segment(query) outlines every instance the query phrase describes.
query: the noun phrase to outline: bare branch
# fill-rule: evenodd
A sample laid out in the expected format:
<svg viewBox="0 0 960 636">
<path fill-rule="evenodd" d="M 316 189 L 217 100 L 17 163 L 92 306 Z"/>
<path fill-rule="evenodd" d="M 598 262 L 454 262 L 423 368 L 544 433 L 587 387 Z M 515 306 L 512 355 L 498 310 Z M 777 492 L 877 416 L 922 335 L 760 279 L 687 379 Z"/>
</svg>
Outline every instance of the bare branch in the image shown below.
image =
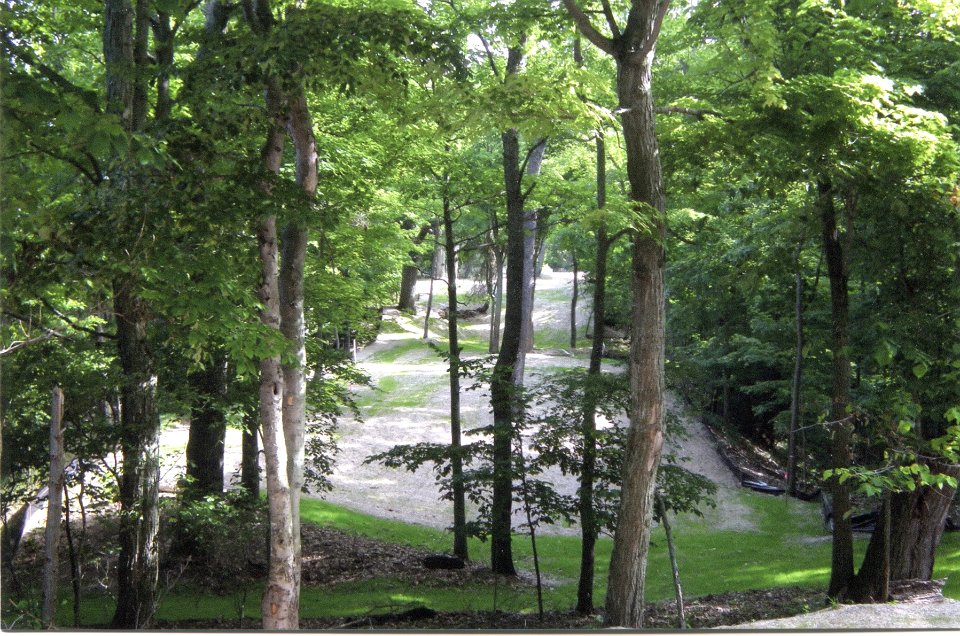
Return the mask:
<svg viewBox="0 0 960 636">
<path fill-rule="evenodd" d="M 51 339 L 56 335 L 53 333 L 45 333 L 45 334 L 24 340 L 20 341 L 14 341 L 8 346 L 0 350 L 0 357 L 3 357 L 14 352 L 19 349 L 30 345 L 39 342 Z"/>
<path fill-rule="evenodd" d="M 487 58 L 493 73 L 496 78 L 501 80 L 503 79 L 497 66 L 496 61 L 488 42 L 484 36 L 478 33 L 479 40 L 480 39 L 486 53 Z"/>
<path fill-rule="evenodd" d="M 614 44 L 612 39 L 608 38 L 599 32 L 592 24 L 589 18 L 574 0 L 563 0 L 564 5 L 580 31 L 588 40 L 600 49 L 610 55 L 614 55 Z"/>
</svg>

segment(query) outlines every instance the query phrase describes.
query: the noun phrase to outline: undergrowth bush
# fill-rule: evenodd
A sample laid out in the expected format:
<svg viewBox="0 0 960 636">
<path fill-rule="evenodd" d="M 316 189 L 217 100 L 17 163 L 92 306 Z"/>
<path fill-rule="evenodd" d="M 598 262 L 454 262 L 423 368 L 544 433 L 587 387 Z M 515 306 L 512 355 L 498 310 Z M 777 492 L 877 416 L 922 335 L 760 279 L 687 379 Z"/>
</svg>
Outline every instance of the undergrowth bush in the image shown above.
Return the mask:
<svg viewBox="0 0 960 636">
<path fill-rule="evenodd" d="M 189 570 L 193 576 L 209 579 L 216 587 L 233 584 L 238 585 L 252 577 L 261 575 L 266 567 L 267 513 L 265 500 L 252 498 L 244 489 L 236 489 L 220 495 L 210 495 L 194 500 L 181 500 L 176 503 L 169 520 L 171 539 L 168 568 Z"/>
</svg>

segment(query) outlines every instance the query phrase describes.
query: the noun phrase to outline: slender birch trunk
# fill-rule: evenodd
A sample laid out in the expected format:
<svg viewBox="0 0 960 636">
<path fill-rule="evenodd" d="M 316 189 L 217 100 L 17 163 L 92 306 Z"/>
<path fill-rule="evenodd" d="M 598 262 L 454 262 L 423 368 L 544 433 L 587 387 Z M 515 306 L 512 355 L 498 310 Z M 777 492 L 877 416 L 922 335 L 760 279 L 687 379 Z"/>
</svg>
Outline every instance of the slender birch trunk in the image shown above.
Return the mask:
<svg viewBox="0 0 960 636">
<path fill-rule="evenodd" d="M 55 628 L 58 596 L 59 564 L 59 551 L 63 508 L 64 472 L 65 468 L 62 425 L 64 396 L 61 387 L 55 387 L 52 392 L 49 443 L 50 471 L 48 482 L 48 495 L 44 550 L 43 595 L 41 622 L 47 630 Z"/>
</svg>

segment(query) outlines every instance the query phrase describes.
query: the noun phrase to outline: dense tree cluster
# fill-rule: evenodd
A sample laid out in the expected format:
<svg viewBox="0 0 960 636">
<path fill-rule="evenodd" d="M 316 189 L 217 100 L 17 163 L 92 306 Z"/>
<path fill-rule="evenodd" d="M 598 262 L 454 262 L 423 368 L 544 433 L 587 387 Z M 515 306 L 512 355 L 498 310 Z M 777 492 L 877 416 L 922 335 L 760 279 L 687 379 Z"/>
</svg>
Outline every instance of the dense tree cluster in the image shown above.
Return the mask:
<svg viewBox="0 0 960 636">
<path fill-rule="evenodd" d="M 467 559 L 466 498 L 484 500 L 493 571 L 515 575 L 511 546 L 513 506 L 530 503 L 540 463 L 551 461 L 580 480 L 577 501 L 537 500 L 544 518 L 559 511 L 582 525 L 583 553 L 577 611 L 593 611 L 594 544 L 602 528 L 616 532 L 605 610 L 610 625 L 641 625 L 647 549 L 653 520 L 691 509 L 708 487 L 659 468 L 665 434 L 664 392 L 670 384 L 717 426 L 763 446 L 786 466 L 790 494 L 821 485 L 830 495 L 833 525 L 832 597 L 885 602 L 890 579 L 932 577 L 933 557 L 960 471 L 960 10 L 952 0 L 726 0 L 719 2 L 652 0 L 389 0 L 69 0 L 53 3 L 4 1 L 0 6 L 3 307 L 0 329 L 4 586 L 19 539 L 18 516 L 49 478 L 51 391 L 60 390 L 68 492 L 81 493 L 73 505 L 117 508 L 116 628 L 148 627 L 158 604 L 161 422 L 190 417 L 187 472 L 177 497 L 195 507 L 223 494 L 223 446 L 228 426 L 244 431 L 243 506 L 259 497 L 258 454 L 263 453 L 270 526 L 270 562 L 262 605 L 265 629 L 297 628 L 300 581 L 299 496 L 308 487 L 321 490 L 334 467 L 336 418 L 354 408 L 350 388 L 364 382 L 351 353 L 377 333 L 384 306 L 411 310 L 418 276 L 446 282 L 446 356 L 450 364 L 451 444 L 383 456 L 397 466 L 435 462 L 449 482 L 456 555 Z M 525 354 L 533 348 L 531 308 L 543 262 L 585 275 L 593 313 L 588 370 L 525 387 Z M 464 440 L 459 411 L 461 380 L 479 369 L 458 344 L 459 279 L 473 276 L 487 293 L 491 315 L 487 380 L 494 420 L 482 444 Z M 864 496 L 880 505 L 879 522 L 861 567 L 854 562 L 850 510 Z M 628 341 L 626 385 L 601 373 L 601 358 L 621 340 Z M 614 401 L 630 421 L 625 431 L 597 430 L 597 413 L 612 414 Z M 539 455 L 528 462 L 517 439 L 529 427 Z M 578 347 L 575 293 L 569 345 Z"/>
</svg>

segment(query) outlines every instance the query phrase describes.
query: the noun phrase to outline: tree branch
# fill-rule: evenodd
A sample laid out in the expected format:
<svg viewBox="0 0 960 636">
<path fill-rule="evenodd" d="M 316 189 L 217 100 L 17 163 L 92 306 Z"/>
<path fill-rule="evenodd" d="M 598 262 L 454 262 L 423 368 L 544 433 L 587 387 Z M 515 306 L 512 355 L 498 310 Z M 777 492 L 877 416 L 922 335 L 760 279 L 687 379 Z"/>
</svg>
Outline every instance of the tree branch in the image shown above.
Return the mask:
<svg viewBox="0 0 960 636">
<path fill-rule="evenodd" d="M 57 334 L 48 332 L 42 335 L 20 341 L 14 341 L 8 346 L 0 350 L 0 357 L 3 357 L 14 352 L 19 349 L 35 343 L 48 340 L 61 334 Z"/>
<path fill-rule="evenodd" d="M 72 328 L 76 330 L 100 337 L 114 339 L 118 337 L 113 334 L 107 333 L 78 324 L 72 319 L 61 312 L 55 307 L 45 298 L 40 298 L 40 301 L 52 312 L 58 317 L 65 322 Z"/>
<path fill-rule="evenodd" d="M 589 18 L 574 0 L 563 0 L 563 3 L 577 27 L 587 39 L 601 50 L 610 55 L 614 55 L 614 44 L 612 39 L 608 38 L 599 32 L 592 24 Z"/>
<path fill-rule="evenodd" d="M 644 59 L 653 49 L 659 36 L 665 16 L 669 8 L 670 0 L 662 0 L 660 5 L 651 31 L 644 40 L 640 50 L 631 55 L 631 62 L 636 63 Z"/>
<path fill-rule="evenodd" d="M 614 40 L 618 38 L 622 35 L 616 22 L 610 5 L 609 0 L 601 0 L 603 11 Z"/>
<path fill-rule="evenodd" d="M 100 113 L 99 97 L 96 92 L 78 86 L 61 75 L 40 60 L 33 51 L 16 45 L 10 38 L 9 32 L 4 31 L 1 37 L 5 50 L 25 64 L 36 69 L 49 81 L 54 85 L 65 91 L 78 97 L 90 107 L 95 113 Z"/>
<path fill-rule="evenodd" d="M 725 119 L 721 113 L 717 111 L 709 109 L 695 109 L 683 107 L 668 107 L 656 107 L 655 112 L 662 114 L 680 114 L 692 116 L 701 120 L 708 116 L 713 116 L 721 119 Z"/>
<path fill-rule="evenodd" d="M 496 63 L 495 58 L 486 39 L 482 34 L 478 34 L 479 39 L 480 39 L 486 53 L 487 58 L 493 73 L 496 78 L 502 81 L 502 77 Z"/>
</svg>

